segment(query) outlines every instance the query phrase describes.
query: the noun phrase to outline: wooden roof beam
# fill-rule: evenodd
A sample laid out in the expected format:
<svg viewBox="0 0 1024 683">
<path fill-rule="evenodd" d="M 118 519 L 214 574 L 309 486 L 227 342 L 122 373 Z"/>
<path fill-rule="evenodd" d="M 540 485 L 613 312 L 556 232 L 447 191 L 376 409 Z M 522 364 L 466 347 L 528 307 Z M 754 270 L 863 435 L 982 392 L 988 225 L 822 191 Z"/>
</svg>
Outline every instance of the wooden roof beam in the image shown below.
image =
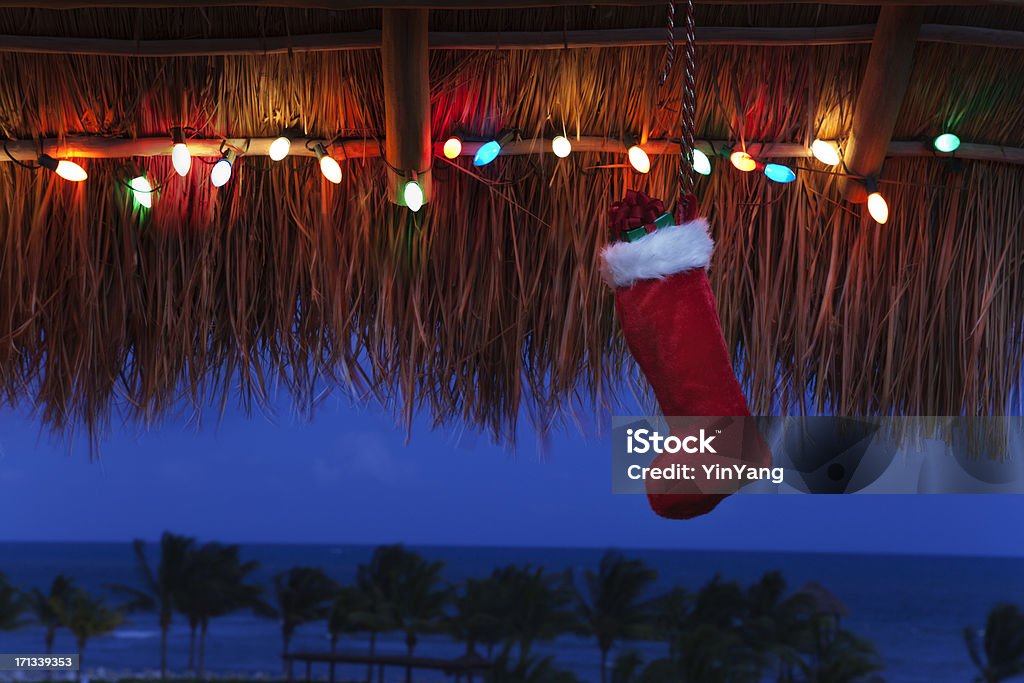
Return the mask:
<svg viewBox="0 0 1024 683">
<path fill-rule="evenodd" d="M 65 10 L 99 8 L 121 8 L 148 9 L 189 7 L 198 8 L 245 6 L 347 11 L 362 9 L 442 9 L 475 10 L 489 9 L 591 6 L 650 6 L 663 4 L 663 0 L 95 0 L 0 0 L 0 7 L 18 7 Z M 768 4 L 830 4 L 871 6 L 906 5 L 929 6 L 943 5 L 964 6 L 997 5 L 1024 6 L 1024 0 L 697 0 L 703 4 L 741 4 L 745 5 Z"/>
<path fill-rule="evenodd" d="M 376 30 L 354 32 L 249 38 L 202 38 L 151 40 L 0 35 L 0 52 L 33 54 L 114 56 L 146 58 L 222 56 L 258 56 L 295 53 L 378 49 L 381 44 L 381 32 Z M 567 48 L 619 48 L 664 45 L 665 33 L 663 28 L 514 32 L 431 32 L 429 36 L 430 50 L 561 50 Z M 872 42 L 875 28 L 872 24 L 820 27 L 738 27 L 720 26 L 696 27 L 696 41 L 701 46 L 758 46 L 777 47 L 867 44 Z M 953 25 L 923 24 L 918 37 L 919 41 L 995 48 L 1024 49 L 1024 31 Z"/>
<path fill-rule="evenodd" d="M 100 159 L 170 156 L 172 147 L 170 135 L 132 139 L 103 136 L 74 135 L 61 139 L 55 138 L 10 140 L 6 142 L 7 154 L 0 150 L 0 164 L 14 160 L 34 162 L 41 150 L 57 158 Z M 193 138 L 187 142 L 194 157 L 218 158 L 223 144 L 244 151 L 246 157 L 266 156 L 275 137 L 231 138 Z M 985 161 L 1024 165 L 1024 148 L 964 142 L 954 155 L 957 159 Z M 746 150 L 758 158 L 793 159 L 811 158 L 812 154 L 807 145 L 795 143 L 747 141 Z M 345 139 L 329 144 L 329 151 L 338 161 L 375 158 L 381 155 L 381 147 L 375 139 Z M 624 141 L 600 137 L 572 137 L 573 153 L 605 153 L 626 155 Z M 942 159 L 949 155 L 937 155 L 929 141 L 893 141 L 886 154 L 891 157 L 924 158 Z M 501 156 L 550 154 L 550 139 L 535 138 L 512 141 L 502 149 Z M 680 146 L 676 142 L 652 139 L 642 146 L 651 155 L 678 155 Z M 311 142 L 330 142 L 322 138 L 301 138 L 293 140 L 290 155 L 294 157 L 313 157 Z M 733 145 L 736 141 L 720 140 L 697 140 L 696 146 L 711 157 Z M 480 142 L 466 141 L 463 145 L 461 157 L 472 157 L 481 146 Z M 443 149 L 443 141 L 433 144 L 432 154 L 440 159 Z"/>
<path fill-rule="evenodd" d="M 845 162 L 849 173 L 863 177 L 875 177 L 881 171 L 910 79 L 915 48 L 923 17 L 923 9 L 919 7 L 901 6 L 885 6 L 880 12 L 865 73 L 854 110 L 853 126 L 845 155 Z M 845 184 L 845 195 L 850 201 L 861 202 L 866 201 L 865 184 L 849 179 Z"/>
</svg>

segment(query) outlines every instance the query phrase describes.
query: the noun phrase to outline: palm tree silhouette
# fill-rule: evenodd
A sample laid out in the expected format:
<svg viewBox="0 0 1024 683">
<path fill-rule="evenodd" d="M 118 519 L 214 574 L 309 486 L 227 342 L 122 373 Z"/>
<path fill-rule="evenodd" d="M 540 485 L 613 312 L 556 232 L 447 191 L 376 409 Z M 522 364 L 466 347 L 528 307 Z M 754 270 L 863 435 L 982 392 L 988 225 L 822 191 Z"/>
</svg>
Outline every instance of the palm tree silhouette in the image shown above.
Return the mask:
<svg viewBox="0 0 1024 683">
<path fill-rule="evenodd" d="M 10 583 L 5 575 L 0 571 L 0 631 L 12 631 L 23 627 L 27 622 L 21 617 L 29 607 L 28 601 L 24 595 Z"/>
<path fill-rule="evenodd" d="M 444 618 L 445 629 L 451 637 L 466 644 L 466 655 L 476 654 L 477 643 L 491 648 L 502 639 L 507 630 L 504 621 L 504 607 L 506 603 L 498 586 L 490 579 L 469 579 L 463 585 L 462 589 L 452 599 L 452 613 Z"/>
<path fill-rule="evenodd" d="M 650 614 L 649 603 L 643 598 L 658 575 L 641 561 L 628 559 L 617 551 L 608 551 L 602 558 L 597 572 L 588 569 L 584 574 L 584 587 L 582 591 L 577 588 L 578 629 L 581 635 L 595 637 L 600 653 L 601 683 L 607 683 L 607 661 L 610 650 L 616 641 L 635 638 L 642 632 L 644 623 Z"/>
<path fill-rule="evenodd" d="M 825 643 L 824 647 L 817 651 L 812 660 L 812 664 L 805 675 L 805 680 L 817 683 L 853 683 L 864 680 L 865 676 L 880 670 L 882 666 L 873 645 L 868 641 L 840 628 Z"/>
<path fill-rule="evenodd" d="M 247 583 L 248 577 L 260 566 L 256 561 L 241 562 L 239 546 L 216 543 L 208 543 L 189 552 L 183 571 L 184 577 L 183 585 L 176 599 L 176 607 L 188 620 L 190 628 L 189 661 L 187 667 L 202 678 L 205 666 L 206 641 L 210 620 L 233 612 L 248 609 L 260 614 L 269 614 L 271 609 L 262 599 L 263 587 Z M 198 653 L 196 658 L 196 635 L 199 630 Z"/>
<path fill-rule="evenodd" d="M 550 640 L 568 631 L 577 630 L 575 614 L 572 609 L 573 591 L 571 572 L 556 574 L 546 573 L 543 568 L 509 566 L 495 571 L 492 575 L 492 583 L 500 586 L 504 594 L 504 604 L 501 608 L 502 618 L 506 626 L 507 636 L 519 646 L 520 658 L 527 659 L 535 642 Z"/>
<path fill-rule="evenodd" d="M 579 679 L 570 672 L 558 669 L 552 657 L 520 657 L 513 662 L 510 652 L 506 651 L 497 656 L 492 668 L 484 678 L 485 683 L 579 683 Z"/>
<path fill-rule="evenodd" d="M 391 612 L 396 628 L 405 634 L 407 654 L 411 657 L 414 653 L 420 634 L 437 629 L 451 593 L 449 589 L 441 587 L 442 562 L 432 562 L 400 545 L 377 547 L 369 564 L 360 568 L 360 583 L 369 587 L 373 596 Z M 411 682 L 411 666 L 406 669 L 406 682 Z"/>
<path fill-rule="evenodd" d="M 979 683 L 998 683 L 1012 678 L 1024 673 L 1024 613 L 1015 605 L 1003 603 L 993 607 L 988 615 L 982 641 L 979 643 L 978 631 L 966 627 L 963 635 L 971 660 L 980 673 L 975 680 Z"/>
<path fill-rule="evenodd" d="M 802 654 L 812 647 L 814 640 L 816 603 L 812 596 L 802 592 L 787 595 L 787 585 L 782 573 L 775 571 L 766 573 L 746 590 L 747 612 L 742 629 L 746 642 L 769 661 L 774 662 L 777 671 L 776 680 L 780 683 L 788 683 L 794 679 L 796 670 L 802 665 Z"/>
<path fill-rule="evenodd" d="M 79 656 L 79 667 L 76 677 L 81 678 L 82 662 L 87 643 L 90 639 L 107 634 L 115 630 L 124 620 L 123 613 L 108 606 L 106 602 L 100 598 L 94 597 L 82 589 L 76 589 L 65 602 L 57 606 L 61 624 L 70 631 L 75 639 Z"/>
<path fill-rule="evenodd" d="M 327 621 L 327 629 L 330 640 L 332 654 L 336 652 L 338 640 L 345 635 L 364 632 L 368 630 L 367 617 L 371 607 L 369 596 L 364 593 L 354 586 L 344 586 L 339 588 L 331 605 Z"/>
<path fill-rule="evenodd" d="M 63 574 L 59 574 L 53 579 L 48 594 L 34 588 L 30 596 L 32 610 L 36 620 L 44 629 L 45 654 L 52 654 L 57 631 L 61 626 L 60 610 L 74 594 L 76 589 L 72 580 Z"/>
<path fill-rule="evenodd" d="M 691 619 L 694 625 L 710 625 L 726 632 L 735 630 L 747 616 L 749 606 L 746 594 L 740 584 L 734 581 L 727 581 L 716 575 L 701 588 L 694 597 Z"/>
<path fill-rule="evenodd" d="M 168 636 L 177 602 L 183 590 L 187 563 L 196 543 L 194 538 L 164 532 L 160 540 L 160 555 L 156 567 L 151 567 L 145 551 L 145 542 L 139 538 L 132 542 L 138 572 L 143 584 L 143 589 L 120 584 L 109 587 L 117 593 L 128 596 L 129 600 L 123 607 L 126 611 L 155 610 L 158 615 L 158 622 L 161 635 L 160 650 L 160 663 L 161 679 L 166 678 Z"/>
<path fill-rule="evenodd" d="M 669 658 L 674 660 L 677 654 L 678 646 L 681 639 L 691 625 L 691 612 L 692 598 L 685 588 L 677 586 L 652 601 L 652 611 L 650 623 L 652 638 L 667 641 L 669 650 Z"/>
<path fill-rule="evenodd" d="M 288 654 L 291 642 L 297 627 L 303 624 L 326 619 L 329 615 L 331 604 L 338 590 L 337 584 L 320 569 L 299 566 L 273 576 L 273 582 L 276 606 L 273 614 L 280 620 L 283 646 L 282 654 Z"/>
<path fill-rule="evenodd" d="M 681 641 L 678 655 L 674 663 L 675 675 L 671 678 L 689 683 L 751 683 L 762 680 L 762 660 L 756 651 L 747 645 L 737 630 L 725 629 L 709 624 L 699 624 L 685 634 Z"/>
<path fill-rule="evenodd" d="M 357 571 L 356 588 L 360 593 L 364 601 L 364 611 L 360 613 L 360 621 L 369 638 L 369 657 L 374 657 L 376 653 L 376 641 L 378 634 L 391 632 L 398 628 L 393 609 L 382 587 L 390 584 L 392 553 L 386 552 L 379 547 L 374 552 L 369 562 L 358 566 Z M 367 664 L 367 683 L 372 680 L 373 664 Z"/>
</svg>

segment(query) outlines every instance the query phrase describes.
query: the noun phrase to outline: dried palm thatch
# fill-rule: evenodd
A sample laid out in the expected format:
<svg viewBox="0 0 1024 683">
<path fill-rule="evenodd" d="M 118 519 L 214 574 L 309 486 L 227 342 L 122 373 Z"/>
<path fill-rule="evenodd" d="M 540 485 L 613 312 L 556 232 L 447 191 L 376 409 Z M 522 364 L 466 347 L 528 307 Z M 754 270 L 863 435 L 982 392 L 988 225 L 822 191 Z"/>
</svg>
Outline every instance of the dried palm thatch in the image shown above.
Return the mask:
<svg viewBox="0 0 1024 683">
<path fill-rule="evenodd" d="M 94 432 L 113 416 L 152 421 L 184 401 L 199 407 L 237 397 L 248 407 L 283 387 L 307 413 L 333 385 L 382 401 L 407 422 L 420 410 L 442 423 L 468 422 L 509 440 L 523 411 L 544 428 L 572 410 L 604 405 L 619 387 L 626 360 L 597 264 L 608 204 L 630 187 L 672 197 L 676 161 L 661 157 L 648 177 L 633 176 L 614 155 L 580 154 L 559 163 L 551 155 L 510 159 L 481 171 L 460 163 L 435 162 L 435 199 L 418 218 L 387 203 L 384 166 L 378 159 L 349 160 L 341 186 L 324 184 L 309 160 L 242 159 L 229 186 L 214 192 L 202 173 L 179 179 L 164 158 L 144 162 L 164 186 L 150 215 L 140 216 L 127 197 L 123 162 L 90 162 L 90 182 L 75 187 L 6 163 L 0 171 L 0 386 L 11 404 L 32 402 L 58 430 L 85 423 Z M 1024 168 L 994 163 L 966 163 L 958 173 L 936 158 L 887 163 L 883 180 L 894 218 L 881 228 L 839 200 L 835 178 L 816 166 L 786 188 L 719 168 L 699 189 L 719 246 L 712 274 L 724 328 L 757 412 L 813 407 L 845 414 L 999 414 L 1009 405 L 1021 371 L 1024 257 Z M 269 135 L 294 122 L 319 135 L 378 139 L 384 120 L 378 53 L 365 51 L 270 56 L 160 59 L 0 55 L 0 128 L 10 137 L 80 133 L 144 136 L 187 122 L 207 136 Z M 675 135 L 679 74 L 660 92 L 654 84 L 663 53 L 655 48 L 525 52 L 432 52 L 434 131 L 438 138 L 457 123 L 484 133 L 516 125 L 528 135 Z M 700 49 L 698 132 L 708 137 L 799 142 L 847 134 L 867 46 Z M 1024 54 L 982 49 L 921 46 L 896 136 L 915 137 L 954 123 L 965 140 L 1023 145 Z M 0 33 L 170 38 L 365 29 L 380 23 L 377 14 L 223 9 L 206 11 L 0 11 Z M 445 30 L 658 26 L 659 11 L 607 9 L 551 12 L 434 14 Z M 870 9 L 703 9 L 702 22 L 809 25 L 872 20 Z M 1013 23 L 991 10 L 958 11 L 976 24 Z"/>
</svg>

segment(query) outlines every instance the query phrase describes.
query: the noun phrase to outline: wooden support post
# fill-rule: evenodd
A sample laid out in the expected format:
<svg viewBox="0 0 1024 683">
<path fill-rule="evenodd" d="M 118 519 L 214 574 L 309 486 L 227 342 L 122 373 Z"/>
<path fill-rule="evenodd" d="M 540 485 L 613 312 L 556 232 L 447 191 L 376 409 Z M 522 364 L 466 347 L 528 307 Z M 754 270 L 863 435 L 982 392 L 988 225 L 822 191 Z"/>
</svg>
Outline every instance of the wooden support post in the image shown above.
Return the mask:
<svg viewBox="0 0 1024 683">
<path fill-rule="evenodd" d="M 402 188 L 414 171 L 424 192 L 424 201 L 429 202 L 432 195 L 430 166 L 432 162 L 430 115 L 428 22 L 429 14 L 427 9 L 384 9 L 381 44 L 386 126 L 385 151 L 387 161 L 396 170 L 389 170 L 391 201 L 403 206 Z"/>
<path fill-rule="evenodd" d="M 924 13 L 922 7 L 902 6 L 884 6 L 880 12 L 865 73 L 856 102 L 852 132 L 845 155 L 845 162 L 850 174 L 863 177 L 875 176 L 881 169 L 894 132 L 895 125 L 910 79 L 915 48 Z M 867 201 L 863 183 L 853 180 L 845 182 L 845 196 L 854 203 Z"/>
</svg>

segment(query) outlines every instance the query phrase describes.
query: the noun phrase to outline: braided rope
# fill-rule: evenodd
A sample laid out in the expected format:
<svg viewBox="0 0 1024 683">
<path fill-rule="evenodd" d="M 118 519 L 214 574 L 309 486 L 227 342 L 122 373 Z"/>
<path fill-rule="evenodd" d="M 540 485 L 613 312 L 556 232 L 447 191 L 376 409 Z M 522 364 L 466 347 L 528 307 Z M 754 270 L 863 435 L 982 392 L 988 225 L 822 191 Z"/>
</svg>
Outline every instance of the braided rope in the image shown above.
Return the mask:
<svg viewBox="0 0 1024 683">
<path fill-rule="evenodd" d="M 696 62 L 694 0 L 687 0 L 685 23 L 685 68 L 683 78 L 683 94 L 681 110 L 681 132 L 679 182 L 681 199 L 688 194 L 693 194 L 695 185 L 695 173 L 693 165 L 694 131 L 696 111 Z"/>
<path fill-rule="evenodd" d="M 666 54 L 662 71 L 659 80 L 658 87 L 661 88 L 666 83 L 674 65 L 675 57 L 675 4 L 673 0 L 668 1 L 667 24 L 667 37 Z"/>
</svg>

